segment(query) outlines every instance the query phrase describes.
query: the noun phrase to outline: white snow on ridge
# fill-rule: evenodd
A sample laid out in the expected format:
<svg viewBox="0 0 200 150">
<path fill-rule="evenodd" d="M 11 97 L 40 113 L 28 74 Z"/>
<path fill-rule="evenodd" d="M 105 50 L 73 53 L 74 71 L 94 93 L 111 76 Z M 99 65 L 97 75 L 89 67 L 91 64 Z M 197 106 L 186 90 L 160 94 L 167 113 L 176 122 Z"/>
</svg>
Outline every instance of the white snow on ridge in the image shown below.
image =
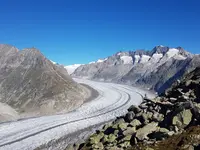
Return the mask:
<svg viewBox="0 0 200 150">
<path fill-rule="evenodd" d="M 133 60 L 131 56 L 121 56 L 120 58 L 123 62 L 125 64 L 132 64 L 133 62 Z"/>
<path fill-rule="evenodd" d="M 174 59 L 180 60 L 184 60 L 187 59 L 187 58 L 181 55 L 175 55 Z"/>
<path fill-rule="evenodd" d="M 50 60 L 53 64 L 57 64 L 57 63 L 51 60 Z"/>
<path fill-rule="evenodd" d="M 134 56 L 135 60 L 135 63 L 138 63 L 140 59 L 140 55 L 136 55 Z"/>
<path fill-rule="evenodd" d="M 96 62 L 94 61 L 90 62 L 88 63 L 90 64 L 94 64 Z"/>
<path fill-rule="evenodd" d="M 173 57 L 179 53 L 179 50 L 174 48 L 170 48 L 172 49 L 169 49 L 167 53 L 166 53 L 169 58 Z"/>
<path fill-rule="evenodd" d="M 63 67 L 69 72 L 67 73 L 72 74 L 78 67 L 82 65 L 83 64 L 75 64 L 74 65 L 70 65 Z"/>
<path fill-rule="evenodd" d="M 96 62 L 99 63 L 106 61 L 108 58 L 104 58 L 106 59 L 100 59 Z"/>
<path fill-rule="evenodd" d="M 140 58 L 140 63 L 145 63 L 149 61 L 150 57 L 151 56 L 146 55 L 142 55 L 141 60 Z"/>
<path fill-rule="evenodd" d="M 153 54 L 153 55 L 151 59 L 152 60 L 158 62 L 163 56 L 163 54 L 160 54 L 157 53 Z"/>
</svg>

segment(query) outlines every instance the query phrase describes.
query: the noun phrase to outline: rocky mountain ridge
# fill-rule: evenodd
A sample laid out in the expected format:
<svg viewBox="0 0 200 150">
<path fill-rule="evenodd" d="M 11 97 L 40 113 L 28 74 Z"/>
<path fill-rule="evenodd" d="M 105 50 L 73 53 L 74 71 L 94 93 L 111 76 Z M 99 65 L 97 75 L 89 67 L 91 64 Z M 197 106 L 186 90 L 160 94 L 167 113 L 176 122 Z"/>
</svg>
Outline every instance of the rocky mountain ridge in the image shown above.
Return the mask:
<svg viewBox="0 0 200 150">
<path fill-rule="evenodd" d="M 35 48 L 29 48 L 20 50 L 10 45 L 0 44 L 0 103 L 3 103 L 2 106 L 7 105 L 12 108 L 19 114 L 23 116 L 32 116 L 58 113 L 65 112 L 72 110 L 82 104 L 84 100 L 87 96 L 86 92 L 82 86 L 73 81 L 71 77 L 68 74 L 65 68 L 59 65 L 54 64 L 43 55 Z M 4 112 L 1 112 L 0 116 L 6 116 L 7 113 L 12 119 L 12 115 L 9 115 L 9 110 L 4 108 Z M 17 114 L 13 114 L 14 117 Z M 8 112 L 5 111 L 8 110 Z"/>
<path fill-rule="evenodd" d="M 193 71 L 185 76 L 180 80 L 174 83 L 172 87 L 170 88 L 161 96 L 151 100 L 146 98 L 144 100 L 139 106 L 132 105 L 128 110 L 127 114 L 118 118 L 112 122 L 105 125 L 102 129 L 98 130 L 94 134 L 90 136 L 86 142 L 79 145 L 77 149 L 81 149 L 85 150 L 90 149 L 95 149 L 120 150 L 126 149 L 135 150 L 158 150 L 162 149 L 177 150 L 199 149 L 200 145 L 199 139 L 200 111 L 200 66 Z M 70 146 L 66 149 L 75 148 L 72 146 Z"/>
<path fill-rule="evenodd" d="M 157 46 L 150 51 L 140 50 L 125 52 L 119 52 L 107 58 L 86 64 L 79 67 L 73 72 L 72 76 L 77 77 L 82 77 L 91 79 L 95 80 L 108 81 L 122 83 L 139 86 L 161 93 L 173 83 L 177 79 L 181 77 L 186 71 L 190 71 L 198 65 L 200 61 L 200 55 L 195 55 L 190 53 L 186 51 L 180 47 L 175 48 L 171 48 L 163 46 Z"/>
</svg>

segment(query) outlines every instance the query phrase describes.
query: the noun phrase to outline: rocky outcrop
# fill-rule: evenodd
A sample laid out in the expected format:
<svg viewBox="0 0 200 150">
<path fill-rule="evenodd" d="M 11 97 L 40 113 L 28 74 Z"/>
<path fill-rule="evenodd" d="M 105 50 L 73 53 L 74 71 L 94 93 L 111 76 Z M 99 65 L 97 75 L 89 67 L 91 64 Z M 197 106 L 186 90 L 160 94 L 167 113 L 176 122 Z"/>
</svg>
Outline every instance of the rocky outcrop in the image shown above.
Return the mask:
<svg viewBox="0 0 200 150">
<path fill-rule="evenodd" d="M 187 72 L 192 70 L 197 67 L 200 62 L 200 55 L 194 55 L 186 51 L 182 47 L 172 48 L 161 46 L 156 46 L 153 50 L 149 51 L 140 50 L 125 52 L 119 52 L 105 59 L 100 60 L 78 67 L 72 75 L 78 77 L 86 77 L 90 79 L 96 80 L 117 82 L 122 83 L 139 86 L 156 91 L 156 92 L 161 93 L 172 85 L 172 83 L 181 77 Z"/>
<path fill-rule="evenodd" d="M 8 105 L 14 109 L 20 114 L 26 116 L 31 116 L 48 114 L 52 114 L 69 111 L 74 109 L 82 104 L 85 98 L 85 92 L 82 87 L 78 84 L 74 82 L 67 72 L 62 66 L 54 64 L 50 61 L 35 48 L 30 48 L 18 51 L 18 49 L 14 47 L 9 45 L 5 45 L 1 44 L 0 47 L 0 102 Z"/>
<path fill-rule="evenodd" d="M 195 70 L 188 74 L 180 81 L 179 80 L 169 89 L 161 96 L 154 99 L 153 100 L 145 98 L 143 102 L 138 106 L 133 105 L 128 109 L 128 113 L 125 115 L 116 119 L 116 120 L 111 123 L 106 125 L 100 130 L 99 130 L 89 138 L 86 142 L 81 145 L 80 149 L 130 149 L 142 149 L 140 150 L 152 149 L 161 141 L 172 138 L 177 135 L 183 134 L 188 131 L 190 131 L 190 126 L 196 126 L 200 125 L 200 68 L 196 68 Z M 187 147 L 191 147 L 198 146 L 199 142 L 199 137 L 194 132 L 193 136 L 189 136 L 188 138 L 192 138 L 192 142 L 185 143 Z M 183 146 L 184 144 L 180 141 L 179 145 Z M 91 140 L 96 139 L 94 143 Z M 188 139 L 183 139 L 184 142 Z"/>
</svg>

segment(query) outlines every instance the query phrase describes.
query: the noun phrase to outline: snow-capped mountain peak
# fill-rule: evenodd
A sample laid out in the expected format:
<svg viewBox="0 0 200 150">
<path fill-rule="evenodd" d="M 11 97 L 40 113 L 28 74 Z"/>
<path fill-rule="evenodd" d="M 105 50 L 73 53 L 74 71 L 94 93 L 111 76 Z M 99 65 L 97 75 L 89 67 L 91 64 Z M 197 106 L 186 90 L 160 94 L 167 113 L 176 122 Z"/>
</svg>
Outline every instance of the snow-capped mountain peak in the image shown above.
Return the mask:
<svg viewBox="0 0 200 150">
<path fill-rule="evenodd" d="M 196 65 L 200 63 L 199 55 L 194 55 L 186 51 L 182 47 L 172 48 L 166 46 L 160 45 L 155 47 L 151 51 L 141 50 L 130 51 L 126 52 L 120 51 L 109 57 L 105 60 L 101 59 L 91 64 L 83 65 L 76 69 L 72 76 L 85 77 L 92 79 L 104 81 L 109 81 L 124 82 L 124 83 L 141 85 L 150 89 L 153 89 L 159 92 L 163 90 L 168 85 L 180 75 L 186 67 L 191 68 Z M 166 81 L 171 78 L 169 83 Z M 162 86 L 165 82 L 167 84 L 162 87 Z"/>
</svg>

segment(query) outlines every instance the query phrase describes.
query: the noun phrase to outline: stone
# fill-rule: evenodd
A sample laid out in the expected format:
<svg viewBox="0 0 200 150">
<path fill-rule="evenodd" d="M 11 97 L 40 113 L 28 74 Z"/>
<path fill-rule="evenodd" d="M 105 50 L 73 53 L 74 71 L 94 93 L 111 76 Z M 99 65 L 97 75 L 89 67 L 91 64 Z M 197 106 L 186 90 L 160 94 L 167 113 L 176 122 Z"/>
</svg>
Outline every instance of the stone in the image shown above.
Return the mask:
<svg viewBox="0 0 200 150">
<path fill-rule="evenodd" d="M 131 105 L 128 109 L 128 111 L 132 111 L 136 114 L 141 112 L 141 109 L 138 107 L 134 105 Z"/>
<path fill-rule="evenodd" d="M 192 118 L 192 114 L 190 109 L 185 109 L 187 110 L 184 110 L 176 115 L 176 116 L 173 117 L 172 124 L 178 126 L 180 129 L 180 127 L 183 128 L 187 126 L 191 122 Z"/>
<path fill-rule="evenodd" d="M 125 149 L 131 146 L 130 143 L 130 141 L 126 141 L 118 145 L 122 148 Z"/>
<path fill-rule="evenodd" d="M 136 117 L 136 119 L 140 121 L 142 124 L 147 124 L 149 121 L 147 117 L 146 113 L 144 113 L 140 116 Z"/>
<path fill-rule="evenodd" d="M 164 128 L 160 128 L 159 131 L 160 132 L 168 134 L 170 131 L 168 129 Z"/>
<path fill-rule="evenodd" d="M 136 132 L 136 128 L 134 127 L 128 127 L 123 133 L 124 136 L 129 135 L 131 135 Z"/>
<path fill-rule="evenodd" d="M 117 136 L 119 132 L 119 130 L 115 130 L 113 134 Z"/>
<path fill-rule="evenodd" d="M 111 125 L 107 124 L 105 125 L 104 125 L 102 129 L 105 130 L 109 128 L 110 126 Z"/>
<path fill-rule="evenodd" d="M 173 125 L 180 127 L 182 126 L 182 123 L 179 117 L 178 116 L 174 116 L 172 122 Z"/>
<path fill-rule="evenodd" d="M 104 137 L 104 133 L 102 132 L 98 133 L 100 134 L 94 134 L 89 138 L 90 144 L 96 144 L 100 142 L 100 140 Z"/>
<path fill-rule="evenodd" d="M 142 116 L 143 113 L 141 111 L 139 114 L 138 112 L 135 116 L 135 118 L 137 118 L 141 116 Z"/>
<path fill-rule="evenodd" d="M 173 131 L 169 131 L 168 134 L 170 136 L 174 135 L 176 133 Z"/>
<path fill-rule="evenodd" d="M 111 143 L 115 141 L 117 137 L 113 134 L 109 134 L 108 137 L 107 142 L 110 143 Z"/>
<path fill-rule="evenodd" d="M 134 127 L 137 127 L 141 125 L 141 123 L 138 119 L 134 119 L 134 120 L 130 122 L 130 125 Z"/>
<path fill-rule="evenodd" d="M 159 114 L 157 111 L 155 114 L 154 112 L 152 119 L 157 122 L 160 122 L 164 120 L 164 115 L 163 114 Z"/>
<path fill-rule="evenodd" d="M 174 127 L 174 131 L 177 133 L 179 130 L 180 129 L 176 126 Z"/>
<path fill-rule="evenodd" d="M 132 135 L 128 135 L 126 136 L 121 140 L 126 141 L 130 141 L 132 137 Z"/>
<path fill-rule="evenodd" d="M 138 129 L 136 132 L 136 137 L 140 140 L 148 139 L 147 135 L 157 130 L 158 123 L 154 122 L 152 122 L 146 125 L 142 128 Z"/>
<path fill-rule="evenodd" d="M 147 118 L 151 120 L 152 120 L 153 114 L 152 112 L 147 112 Z"/>
<path fill-rule="evenodd" d="M 172 102 L 176 102 L 177 100 L 177 98 L 175 98 L 171 97 L 170 100 Z"/>
<path fill-rule="evenodd" d="M 191 85 L 192 81 L 193 80 L 188 80 L 185 82 L 185 86 L 187 86 L 187 87 Z"/>
<path fill-rule="evenodd" d="M 122 123 L 118 124 L 118 129 L 119 129 L 123 131 L 127 129 L 127 127 L 128 123 Z"/>
<path fill-rule="evenodd" d="M 108 135 L 104 135 L 103 139 L 102 140 L 103 144 L 104 143 L 108 141 Z"/>
<path fill-rule="evenodd" d="M 92 148 L 100 150 L 103 150 L 104 149 L 104 145 L 100 142 L 92 146 Z"/>
<path fill-rule="evenodd" d="M 120 124 L 116 123 L 111 126 L 111 128 L 115 129 L 113 130 L 118 129 L 118 125 Z M 108 129 L 109 129 L 109 128 L 108 127 Z"/>
<path fill-rule="evenodd" d="M 130 122 L 134 119 L 135 115 L 136 114 L 132 111 L 129 111 L 125 116 L 125 120 L 126 122 Z"/>
<path fill-rule="evenodd" d="M 124 118 L 118 118 L 120 119 L 116 119 L 114 122 L 115 124 L 124 123 L 125 122 Z"/>
<path fill-rule="evenodd" d="M 138 108 L 145 109 L 149 107 L 144 103 L 138 106 L 140 107 Z"/>
<path fill-rule="evenodd" d="M 192 119 L 192 115 L 191 110 L 187 109 L 189 110 L 185 110 L 182 112 L 181 113 L 182 118 L 183 122 L 184 125 L 188 125 L 191 121 Z"/>
</svg>

